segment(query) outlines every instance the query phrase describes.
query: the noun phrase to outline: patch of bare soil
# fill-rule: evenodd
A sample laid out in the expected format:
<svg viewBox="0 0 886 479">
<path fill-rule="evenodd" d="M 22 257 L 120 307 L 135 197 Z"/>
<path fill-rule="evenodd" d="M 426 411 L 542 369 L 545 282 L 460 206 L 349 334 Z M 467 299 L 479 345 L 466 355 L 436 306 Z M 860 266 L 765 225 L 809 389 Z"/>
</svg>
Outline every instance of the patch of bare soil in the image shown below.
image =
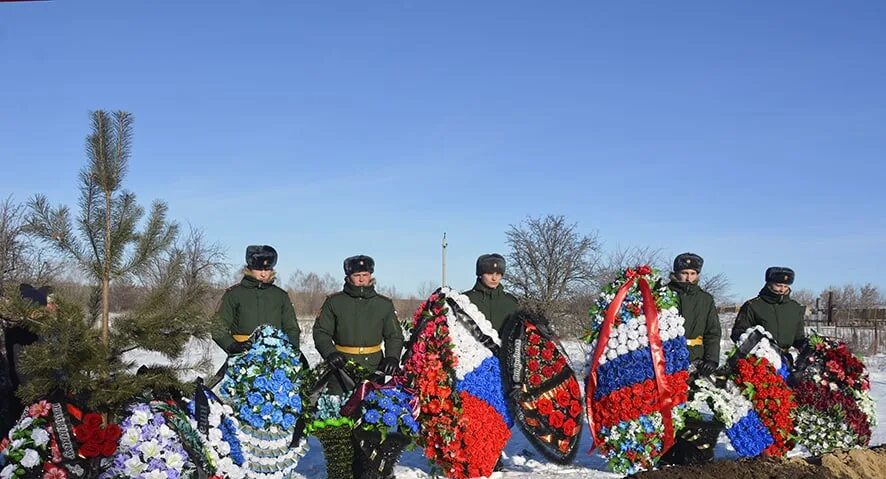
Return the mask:
<svg viewBox="0 0 886 479">
<path fill-rule="evenodd" d="M 665 467 L 659 470 L 645 472 L 630 476 L 642 479 L 755 479 L 759 478 L 774 479 L 782 478 L 797 479 L 823 478 L 828 479 L 886 479 L 886 444 L 868 449 L 857 449 L 839 450 L 822 456 L 806 458 L 767 458 L 745 459 L 734 461 L 718 461 L 701 465 Z"/>
</svg>

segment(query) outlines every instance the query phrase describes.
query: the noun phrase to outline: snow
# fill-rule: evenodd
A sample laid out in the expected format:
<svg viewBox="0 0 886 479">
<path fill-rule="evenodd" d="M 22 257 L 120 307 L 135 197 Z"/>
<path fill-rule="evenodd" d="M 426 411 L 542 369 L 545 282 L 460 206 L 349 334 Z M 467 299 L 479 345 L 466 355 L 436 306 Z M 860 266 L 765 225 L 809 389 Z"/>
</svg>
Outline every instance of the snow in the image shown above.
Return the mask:
<svg viewBox="0 0 886 479">
<path fill-rule="evenodd" d="M 550 462 L 538 453 L 518 428 L 512 429 L 512 437 L 505 450 L 504 471 L 493 474 L 493 478 L 513 479 L 520 478 L 555 478 L 559 479 L 580 478 L 613 478 L 622 476 L 608 472 L 603 458 L 595 453 L 589 455 L 590 441 L 586 423 L 578 453 L 573 463 L 568 465 L 560 465 Z M 886 358 L 883 354 L 865 359 L 870 371 L 872 394 L 877 406 L 878 425 L 873 434 L 871 445 L 886 443 Z M 405 452 L 395 470 L 397 479 L 415 479 L 431 477 L 430 468 L 420 449 Z M 325 478 L 325 464 L 321 446 L 315 438 L 309 438 L 310 450 L 295 469 L 297 478 Z M 189 347 L 186 362 L 194 363 L 207 357 L 211 358 L 212 368 L 210 375 L 224 362 L 225 355 L 213 342 L 193 341 Z M 583 382 L 587 346 L 578 341 L 564 341 L 564 346 L 581 383 Z M 313 342 L 308 329 L 308 334 L 302 334 L 302 349 L 311 364 L 317 364 L 321 359 L 313 346 Z M 721 434 L 715 453 L 718 459 L 737 458 L 736 454 L 728 443 L 725 434 Z M 141 353 L 133 357 L 144 363 L 159 363 L 163 360 L 158 356 Z M 723 355 L 732 346 L 728 340 L 724 340 L 722 347 Z M 791 455 L 801 454 L 796 449 Z"/>
</svg>

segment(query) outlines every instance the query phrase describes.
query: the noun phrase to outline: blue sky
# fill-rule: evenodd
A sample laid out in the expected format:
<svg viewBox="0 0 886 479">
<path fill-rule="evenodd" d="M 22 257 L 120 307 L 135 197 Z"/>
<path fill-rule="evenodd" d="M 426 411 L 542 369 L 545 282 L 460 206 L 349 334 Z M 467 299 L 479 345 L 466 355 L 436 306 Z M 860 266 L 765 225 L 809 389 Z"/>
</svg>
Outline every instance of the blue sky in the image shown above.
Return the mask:
<svg viewBox="0 0 886 479">
<path fill-rule="evenodd" d="M 755 295 L 767 265 L 787 265 L 797 270 L 797 288 L 821 289 L 831 283 L 872 282 L 884 287 L 886 233 L 886 166 L 886 4 L 879 2 L 679 2 L 260 2 L 53 2 L 0 4 L 0 194 L 23 200 L 40 191 L 54 202 L 74 203 L 90 109 L 124 109 L 136 115 L 134 152 L 127 185 L 145 204 L 158 197 L 168 202 L 173 218 L 199 226 L 227 247 L 231 263 L 239 262 L 247 243 L 272 243 L 281 253 L 279 269 L 285 278 L 296 268 L 341 276 L 341 259 L 356 252 L 375 256 L 379 280 L 407 293 L 439 275 L 441 233 L 448 232 L 450 284 L 470 287 L 477 254 L 505 250 L 505 229 L 529 215 L 564 214 L 587 233 L 598 231 L 606 247 L 653 246 L 669 256 L 691 249 L 706 258 L 706 273 L 725 272 L 739 300 Z"/>
</svg>

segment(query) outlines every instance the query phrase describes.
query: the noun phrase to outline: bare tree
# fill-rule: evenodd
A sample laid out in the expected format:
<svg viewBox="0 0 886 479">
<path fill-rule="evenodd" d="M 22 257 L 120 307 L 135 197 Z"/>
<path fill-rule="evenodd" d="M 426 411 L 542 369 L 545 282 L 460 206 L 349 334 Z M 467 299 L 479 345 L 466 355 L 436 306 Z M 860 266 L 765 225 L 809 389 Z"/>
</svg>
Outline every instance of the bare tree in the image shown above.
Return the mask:
<svg viewBox="0 0 886 479">
<path fill-rule="evenodd" d="M 578 232 L 576 223 L 568 223 L 564 215 L 548 215 L 540 218 L 528 217 L 518 225 L 511 225 L 506 234 L 509 250 L 508 257 L 509 263 L 507 281 L 511 290 L 531 305 L 547 312 L 552 312 L 563 306 L 560 302 L 592 281 L 600 253 L 600 244 L 595 234 L 583 235 Z"/>
<path fill-rule="evenodd" d="M 26 233 L 26 210 L 25 205 L 16 203 L 11 195 L 0 203 L 0 290 L 8 282 L 26 282 L 36 285 L 52 284 L 64 268 L 62 261 L 50 255 L 48 251 L 37 244 Z"/>
<path fill-rule="evenodd" d="M 712 295 L 716 305 L 724 305 L 731 304 L 735 301 L 730 293 L 730 283 L 727 277 L 722 273 L 718 273 L 711 275 L 701 275 L 700 288 Z"/>
<path fill-rule="evenodd" d="M 871 309 L 883 304 L 883 297 L 880 292 L 878 287 L 870 283 L 867 283 L 859 288 L 858 301 L 859 308 L 864 309 Z"/>
<path fill-rule="evenodd" d="M 339 285 L 329 272 L 322 276 L 312 272 L 304 272 L 300 270 L 296 270 L 290 277 L 288 283 L 288 291 L 292 297 L 295 306 L 300 316 L 310 316 L 318 314 L 324 301 L 328 295 L 333 293 L 338 289 Z"/>
<path fill-rule="evenodd" d="M 435 291 L 439 288 L 439 282 L 431 280 L 426 280 L 419 285 L 417 289 L 417 294 L 418 298 L 427 298 Z"/>
<path fill-rule="evenodd" d="M 670 271 L 669 262 L 664 258 L 662 250 L 646 246 L 618 247 L 604 256 L 599 262 L 594 274 L 593 289 L 598 290 L 613 280 L 622 272 L 628 268 L 646 264 L 661 271 Z"/>
<path fill-rule="evenodd" d="M 812 290 L 806 289 L 801 289 L 797 290 L 791 290 L 791 298 L 808 308 L 815 308 L 815 302 L 818 297 Z"/>
</svg>

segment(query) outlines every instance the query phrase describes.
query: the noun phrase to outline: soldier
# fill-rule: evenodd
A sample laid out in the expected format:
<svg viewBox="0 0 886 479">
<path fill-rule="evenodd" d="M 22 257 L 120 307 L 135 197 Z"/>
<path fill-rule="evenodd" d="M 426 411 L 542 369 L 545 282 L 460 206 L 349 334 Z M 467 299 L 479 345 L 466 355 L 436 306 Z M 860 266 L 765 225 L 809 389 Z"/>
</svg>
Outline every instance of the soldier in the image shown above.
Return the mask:
<svg viewBox="0 0 886 479">
<path fill-rule="evenodd" d="M 282 330 L 296 349 L 299 345 L 300 332 L 294 308 L 287 293 L 273 284 L 275 277 L 274 267 L 277 261 L 277 252 L 269 245 L 251 245 L 246 248 L 246 266 L 243 271 L 244 275 L 240 283 L 230 287 L 223 295 L 220 306 L 213 320 L 213 340 L 230 355 L 242 353 L 249 348 L 249 337 L 258 326 L 267 324 Z"/>
<path fill-rule="evenodd" d="M 476 273 L 477 279 L 473 288 L 463 293 L 472 301 L 490 322 L 496 331 L 500 333 L 508 319 L 518 307 L 518 301 L 516 297 L 504 290 L 501 281 L 505 273 L 506 261 L 499 253 L 482 254 L 476 261 Z"/>
<path fill-rule="evenodd" d="M 703 264 L 703 258 L 696 254 L 687 252 L 679 255 L 675 259 L 668 287 L 678 295 L 680 313 L 685 319 L 684 327 L 690 354 L 690 361 L 694 363 L 698 372 L 703 375 L 708 375 L 714 372 L 718 367 L 721 335 L 721 328 L 713 297 L 701 288 L 698 284 Z"/>
<path fill-rule="evenodd" d="M 397 371 L 404 340 L 402 329 L 397 319 L 391 299 L 377 293 L 374 284 L 374 259 L 363 254 L 344 259 L 345 284 L 342 291 L 327 297 L 313 326 L 313 338 L 318 352 L 331 367 L 339 370 L 350 359 L 372 371 L 380 371 L 387 375 L 392 375 Z M 331 395 L 344 393 L 344 386 L 333 380 L 328 383 L 328 391 Z"/>
<path fill-rule="evenodd" d="M 765 273 L 765 285 L 756 297 L 744 303 L 740 309 L 730 336 L 735 343 L 747 329 L 759 325 L 763 326 L 774 338 L 779 347 L 786 351 L 792 346 L 800 347 L 805 336 L 804 327 L 805 306 L 790 298 L 791 286 L 796 276 L 792 269 L 784 267 L 769 267 Z"/>
</svg>

